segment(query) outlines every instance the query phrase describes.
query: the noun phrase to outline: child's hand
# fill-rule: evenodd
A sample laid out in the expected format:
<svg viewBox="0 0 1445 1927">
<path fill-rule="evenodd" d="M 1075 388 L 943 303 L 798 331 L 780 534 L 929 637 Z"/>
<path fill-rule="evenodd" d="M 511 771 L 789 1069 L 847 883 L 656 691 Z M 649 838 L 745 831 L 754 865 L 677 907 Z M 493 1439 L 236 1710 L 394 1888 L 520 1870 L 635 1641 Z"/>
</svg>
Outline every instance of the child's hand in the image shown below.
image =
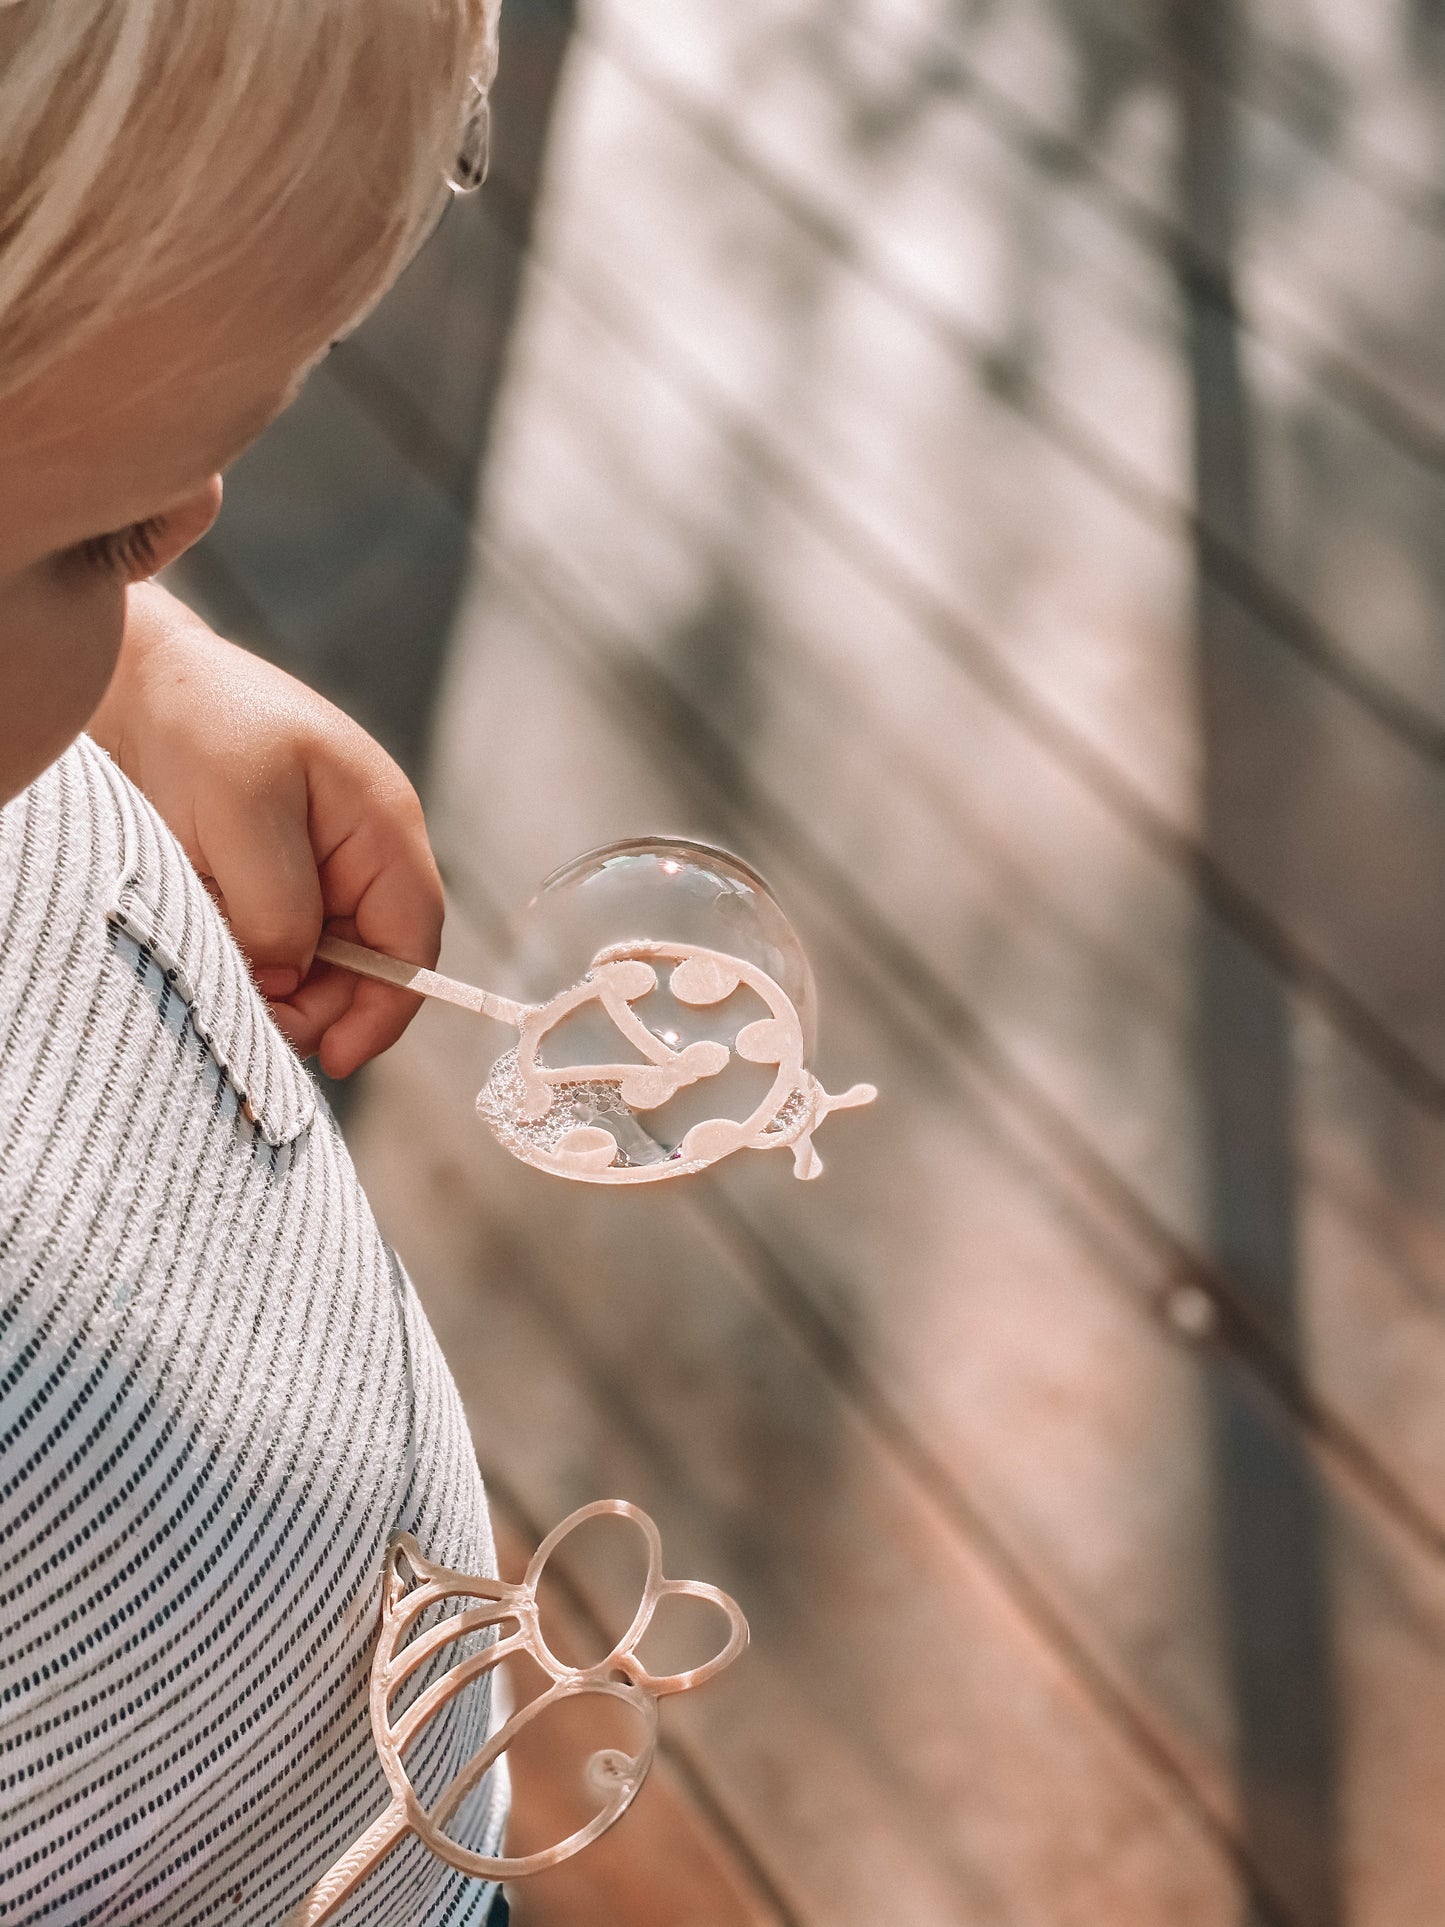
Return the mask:
<svg viewBox="0 0 1445 1927">
<path fill-rule="evenodd" d="M 325 1072 L 342 1078 L 395 1042 L 421 1002 L 399 990 L 311 960 L 323 928 L 428 968 L 437 962 L 444 897 L 417 796 L 398 766 L 357 724 L 293 678 L 215 636 L 198 617 L 152 583 L 130 590 L 124 643 L 114 678 L 89 730 L 156 806 L 215 895 L 283 1031 L 303 1057 L 318 1052 Z"/>
</svg>

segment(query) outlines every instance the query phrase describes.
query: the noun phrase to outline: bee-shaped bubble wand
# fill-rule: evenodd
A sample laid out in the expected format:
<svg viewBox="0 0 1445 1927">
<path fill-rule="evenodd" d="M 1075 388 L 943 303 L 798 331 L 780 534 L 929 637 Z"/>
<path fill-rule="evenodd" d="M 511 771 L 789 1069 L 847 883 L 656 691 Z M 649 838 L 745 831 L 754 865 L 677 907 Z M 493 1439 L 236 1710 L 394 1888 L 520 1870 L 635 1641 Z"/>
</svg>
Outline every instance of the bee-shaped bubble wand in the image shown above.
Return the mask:
<svg viewBox="0 0 1445 1927">
<path fill-rule="evenodd" d="M 428 1561 L 409 1534 L 394 1537 L 385 1560 L 381 1627 L 370 1670 L 369 1709 L 375 1745 L 392 1796 L 385 1810 L 317 1883 L 288 1918 L 285 1927 L 317 1927 L 335 1913 L 400 1840 L 413 1834 L 444 1862 L 474 1878 L 498 1881 L 519 1879 L 545 1870 L 575 1855 L 614 1825 L 638 1793 L 655 1756 L 658 1700 L 708 1682 L 748 1644 L 748 1626 L 737 1604 L 724 1591 L 702 1582 L 663 1577 L 659 1531 L 648 1514 L 623 1500 L 602 1500 L 576 1510 L 541 1541 L 519 1585 L 453 1571 Z M 557 1844 L 517 1857 L 484 1855 L 467 1849 L 445 1831 L 464 1801 L 527 1726 L 561 1701 L 594 1695 L 620 1702 L 640 1720 L 642 1740 L 634 1753 L 611 1748 L 593 1754 L 588 1777 L 603 1804 L 588 1822 Z M 549 1649 L 538 1613 L 538 1588 L 549 1557 L 575 1529 L 601 1515 L 634 1521 L 646 1540 L 648 1564 L 640 1602 L 626 1631 L 605 1658 L 583 1667 L 566 1665 Z M 404 1755 L 428 1723 L 467 1687 L 517 1653 L 528 1655 L 551 1681 L 543 1692 L 510 1716 L 456 1774 L 428 1811 L 411 1784 Z M 726 1641 L 711 1659 L 684 1672 L 654 1677 L 637 1654 L 660 1603 L 672 1595 L 700 1599 L 716 1606 L 728 1624 Z M 392 1704 L 408 1681 L 449 1645 L 484 1630 L 498 1634 L 491 1643 L 457 1660 L 399 1712 Z M 475 1601 L 423 1630 L 418 1627 L 431 1607 Z"/>
</svg>

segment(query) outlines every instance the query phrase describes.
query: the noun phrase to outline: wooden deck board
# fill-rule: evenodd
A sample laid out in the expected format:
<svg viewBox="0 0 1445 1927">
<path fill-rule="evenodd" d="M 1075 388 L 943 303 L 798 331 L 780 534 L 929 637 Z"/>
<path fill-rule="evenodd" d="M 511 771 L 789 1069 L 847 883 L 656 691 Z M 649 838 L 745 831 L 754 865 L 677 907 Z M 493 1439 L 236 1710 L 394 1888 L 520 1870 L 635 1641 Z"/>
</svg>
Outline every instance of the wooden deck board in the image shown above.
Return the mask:
<svg viewBox="0 0 1445 1927">
<path fill-rule="evenodd" d="M 573 73 L 572 114 L 617 192 L 600 207 L 555 196 L 551 231 L 565 289 L 632 334 L 639 354 L 699 394 L 735 439 L 751 433 L 758 461 L 774 460 L 826 505 L 836 498 L 904 574 L 954 610 L 956 622 L 1008 640 L 1008 660 L 1045 706 L 1066 715 L 1160 810 L 1186 819 L 1198 791 L 1198 745 L 1193 733 L 1192 560 L 1184 531 L 1108 480 L 1105 457 L 1062 444 L 1041 392 L 1024 408 L 988 389 L 989 366 L 954 349 L 805 230 L 753 182 L 727 177 L 702 140 L 600 61 Z M 1238 625 L 1293 711 L 1310 724 L 1316 687 L 1326 710 L 1343 685 L 1353 711 L 1363 700 L 1386 735 L 1369 786 L 1418 813 L 1414 785 L 1431 781 L 1439 734 L 1426 703 L 1439 670 L 1428 617 L 1436 598 L 1434 546 L 1426 535 L 1439 485 L 1415 464 L 1393 484 L 1372 458 L 1340 511 L 1307 490 L 1343 482 L 1352 443 L 1321 422 L 1271 487 L 1290 513 L 1273 542 L 1302 576 L 1338 543 L 1362 588 L 1328 602 L 1332 623 L 1348 618 L 1358 633 L 1338 637 L 1273 607 L 1269 585 L 1244 593 L 1226 565 L 1220 584 Z M 1117 415 L 1149 432 L 1150 371 L 1135 385 L 1138 355 L 1103 357 Z M 1403 603 L 1422 611 L 1414 639 L 1388 633 Z M 701 218 L 692 209 L 708 169 L 724 178 Z M 617 268 L 652 251 L 645 300 L 635 293 L 640 271 Z M 1316 749 L 1309 771 L 1322 784 L 1335 774 Z M 1389 743 L 1404 730 L 1411 754 L 1396 761 Z M 1276 446 L 1287 448 L 1299 424 L 1284 420 Z M 1021 513 L 1025 501 L 1046 508 L 1047 521 Z M 1176 417 L 1188 392 L 1174 380 Z M 1096 638 L 1099 664 L 1082 644 Z"/>
<path fill-rule="evenodd" d="M 1171 1278 L 1133 1255 L 1120 1225 L 1105 1264 L 1068 1218 L 1068 1197 L 1008 1175 L 991 1148 L 1007 1127 L 996 1115 L 970 1120 L 968 1095 L 946 1084 L 928 1100 L 929 1077 L 854 996 L 834 996 L 833 1036 L 852 1045 L 838 1077 L 868 1064 L 906 1110 L 881 1148 L 862 1124 L 830 1146 L 838 1195 L 780 1192 L 776 1172 L 741 1174 L 742 1195 L 764 1238 L 843 1351 L 909 1426 L 1078 1633 L 1100 1673 L 1164 1716 L 1163 1743 L 1209 1801 L 1230 1808 L 1230 1697 L 1219 1672 L 1220 1623 L 1203 1607 L 1213 1550 L 1211 1473 L 1198 1448 L 1212 1399 L 1241 1406 L 1283 1464 L 1296 1462 L 1289 1422 L 1263 1416 L 1247 1377 L 1221 1387 L 1221 1364 L 1170 1335 Z M 477 706 L 510 705 L 505 751 L 469 768 L 442 806 L 470 872 L 512 889 L 566 845 L 636 826 L 639 810 L 686 829 L 686 794 L 590 707 L 586 689 L 547 662 L 545 632 L 521 618 L 494 586 L 487 599 L 489 648 L 450 708 L 456 743 L 477 741 Z M 1385 1730 L 1438 1689 L 1433 1655 L 1445 1605 L 1436 1561 L 1388 1524 L 1345 1476 L 1327 1491 L 1331 1556 L 1350 1565 L 1351 1616 L 1336 1632 L 1340 1653 L 1368 1654 L 1377 1670 L 1364 1692 Z M 1419 1879 L 1434 1836 L 1418 1757 L 1405 1769 L 1410 1798 L 1383 1756 L 1340 1762 L 1344 1796 L 1355 1803 L 1363 1856 L 1384 1866 L 1369 1841 L 1417 1820 L 1423 1832 L 1392 1864 L 1401 1878 Z M 533 830 L 520 848 L 488 834 L 526 767 L 547 803 L 545 834 Z M 1393 1882 L 1362 1896 L 1362 1918 L 1395 1919 Z M 825 989 L 838 984 L 840 963 L 819 932 Z M 649 1241 L 620 1238 L 627 1262 L 650 1265 Z M 585 1197 L 568 1214 L 582 1238 L 588 1215 Z M 488 959 L 462 948 L 460 963 L 484 971 Z M 1153 1591 L 1136 1566 L 1153 1569 Z"/>
<path fill-rule="evenodd" d="M 1382 1044 L 1403 1043 L 1431 1056 L 1438 1025 L 1433 968 L 1439 878 L 1432 843 L 1440 802 L 1438 777 L 1381 731 L 1252 629 L 1235 644 L 1230 665 L 1240 697 L 1237 783 L 1255 786 L 1239 798 L 1241 833 L 1218 850 L 1265 924 L 1296 926 L 1304 971 L 1323 965 L 1347 998 L 1383 1029 L 1393 1009 L 1400 1038 L 1387 1030 Z M 640 495 L 653 513 L 658 495 L 687 515 L 701 500 L 714 525 L 726 516 L 751 451 L 705 418 L 668 442 L 665 432 L 649 439 L 642 456 L 657 487 Z M 1179 677 L 1166 706 L 1156 645 L 1148 683 L 1119 671 L 1101 691 L 1086 683 L 1082 693 L 1119 711 L 1112 754 L 1095 785 L 1105 794 L 1140 803 L 1127 753 L 1153 713 L 1160 720 L 1139 760 L 1169 738 L 1168 711 L 1178 716 L 1181 753 L 1189 755 L 1185 690 Z M 1052 686 L 1022 645 L 1004 657 L 976 639 L 959 612 L 952 637 L 929 623 L 941 647 L 993 678 L 1022 685 L 1022 719 L 1037 730 L 1073 737 L 1075 768 L 1086 764 L 1086 745 L 1056 710 L 1073 695 L 1063 676 Z M 634 443 L 625 418 L 608 423 L 606 403 L 576 438 L 625 472 Z M 748 532 L 697 525 L 680 540 L 692 543 L 694 573 L 725 567 L 729 545 L 745 549 Z M 763 474 L 751 511 L 775 528 L 797 505 Z M 883 597 L 894 586 L 868 553 L 866 531 L 848 559 L 862 560 Z M 564 369 L 586 339 L 588 353 L 606 354 L 607 344 L 579 329 L 558 360 Z M 633 371 L 637 391 L 660 421 L 666 405 L 640 367 Z M 1148 808 L 1130 810 L 1148 836 L 1161 822 Z M 1106 608 L 1093 623 L 1103 657 Z M 1176 824 L 1188 860 L 1187 820 Z M 657 549 L 672 545 L 672 532 L 664 525 Z M 1076 650 L 1072 668 L 1076 681 L 1085 673 Z M 671 432 L 683 411 L 675 408 L 664 426 Z M 662 595 L 664 563 L 659 563 L 655 588 Z M 1198 774 L 1179 770 L 1179 789 Z M 707 595 L 710 584 L 694 581 L 694 594 Z M 1122 564 L 1115 583 L 1130 580 Z"/>
<path fill-rule="evenodd" d="M 1128 489 L 1153 492 L 1160 510 L 1187 514 L 1193 491 L 1181 274 L 1190 239 L 1164 217 L 1173 156 L 1151 144 L 1140 172 L 1150 197 L 1121 196 L 1089 171 L 1087 147 L 1077 166 L 1060 163 L 1052 123 L 996 111 L 966 70 L 953 87 L 879 72 L 876 45 L 836 35 L 832 68 L 823 68 L 816 38 L 775 44 L 758 21 L 753 35 L 772 51 L 745 63 L 758 82 L 730 93 L 726 71 L 693 77 L 698 35 L 685 9 L 670 14 L 670 36 L 614 7 L 597 41 L 658 104 L 713 145 L 721 178 L 728 160 L 831 238 L 848 268 L 920 318 L 958 358 L 995 371 Z M 1323 303 L 1306 282 L 1296 293 L 1314 321 L 1308 334 L 1266 310 L 1241 336 L 1256 406 L 1260 566 L 1362 667 L 1440 721 L 1445 694 L 1429 616 L 1430 600 L 1404 588 L 1413 576 L 1434 577 L 1433 528 L 1445 480 L 1445 444 L 1424 420 L 1411 425 L 1367 404 L 1368 373 L 1334 379 L 1346 342 L 1321 336 Z M 1400 238 L 1396 252 L 1416 279 L 1445 286 L 1445 233 L 1428 230 Z M 1260 251 L 1274 277 L 1299 282 L 1289 227 Z M 844 68 L 858 96 L 851 117 L 837 112 Z M 1370 287 L 1396 292 L 1401 274 L 1375 270 Z M 1167 127 L 1166 100 L 1154 99 L 1151 120 Z M 747 10 L 729 10 L 740 36 Z M 1395 594 L 1377 593 L 1385 569 Z"/>
<path fill-rule="evenodd" d="M 1232 1920 L 1239 1892 L 1219 1851 L 1146 1774 L 982 1562 L 876 1447 L 699 1219 L 662 1201 L 632 1233 L 597 1239 L 594 1215 L 569 1197 L 537 1227 L 530 1173 L 498 1170 L 486 1146 L 457 1139 L 458 1158 L 437 1172 L 420 1125 L 460 1083 L 454 1039 L 413 1064 L 406 1096 L 398 1061 L 380 1108 L 400 1127 L 364 1165 L 374 1197 L 397 1197 L 443 1344 L 457 1356 L 483 1468 L 495 1456 L 538 1513 L 552 1513 L 616 1485 L 656 1510 L 677 1570 L 703 1569 L 745 1597 L 756 1644 L 729 1688 L 669 1711 L 802 1919 L 867 1920 L 872 1909 L 923 1923 L 1028 1919 Z M 413 1220 L 422 1199 L 429 1230 L 418 1239 Z"/>
<path fill-rule="evenodd" d="M 1181 1244 L 1220 1262 L 1204 1212 L 1205 1111 L 1191 1072 L 1196 1049 L 1192 961 L 1201 921 L 1215 921 L 1182 875 L 1053 761 L 986 692 L 970 687 L 858 573 L 796 520 L 770 509 L 766 540 L 746 565 L 747 603 L 732 610 L 747 720 L 734 739 L 740 769 L 768 800 L 751 832 L 772 861 L 776 808 L 804 819 L 814 844 L 851 873 L 864 900 L 978 1016 L 1018 1066 Z M 1357 1185 L 1415 1184 L 1397 1157 L 1405 1133 L 1423 1164 L 1444 1147 L 1439 1117 L 1410 1105 L 1302 996 L 1295 1001 L 1304 1040 L 1296 1111 L 1302 1206 L 1316 1254 L 1310 1305 L 1330 1343 L 1306 1339 L 1314 1384 L 1437 1516 L 1444 1460 L 1434 1415 L 1445 1334 L 1438 1262 L 1409 1278 L 1379 1260 L 1329 1183 L 1309 1184 L 1313 1135 L 1358 1164 Z M 710 694 L 702 641 L 688 669 L 689 623 L 711 592 L 717 547 L 690 517 L 727 494 L 707 449 L 679 440 L 663 474 L 633 492 L 637 442 L 629 427 L 583 411 L 561 371 L 580 358 L 570 335 L 534 388 L 510 506 L 527 520 L 530 545 L 516 566 L 542 583 L 572 583 L 576 626 L 602 630 L 621 674 L 655 672 L 706 707 Z M 594 358 L 600 393 L 644 394 Z M 1376 1140 L 1358 1129 L 1365 1109 L 1393 1126 Z M 661 408 L 649 407 L 652 453 L 664 444 Z M 1298 1336 L 1275 1317 L 1275 1338 L 1293 1354 Z M 567 540 L 547 548 L 544 511 Z M 1387 1387 L 1368 1366 L 1404 1369 Z M 577 574 L 593 586 L 578 606 Z M 499 772 L 496 809 L 509 779 Z"/>
<path fill-rule="evenodd" d="M 730 9 L 721 17 L 678 7 L 662 22 L 638 13 L 629 39 L 635 54 L 709 89 L 731 86 L 730 119 L 754 126 L 772 102 L 815 105 L 802 138 L 785 147 L 789 163 L 807 168 L 834 142 L 855 140 L 849 183 L 856 188 L 872 147 L 909 132 L 919 120 L 972 103 L 1014 130 L 1020 149 L 1020 186 L 1035 158 L 1051 159 L 1064 192 L 1075 173 L 1099 183 L 1122 214 L 1146 217 L 1164 253 L 1182 235 L 1174 179 L 1173 113 L 1178 86 L 1217 76 L 1215 110 L 1230 115 L 1240 146 L 1238 243 L 1225 264 L 1238 280 L 1251 321 L 1328 352 L 1438 436 L 1442 420 L 1440 347 L 1429 320 L 1431 288 L 1439 289 L 1441 228 L 1438 80 L 1427 72 L 1430 34 L 1421 33 L 1422 61 L 1412 61 L 1394 19 L 1373 34 L 1346 4 L 1286 25 L 1287 5 L 1241 14 L 1226 6 L 1171 11 L 1053 0 L 975 6 L 880 4 L 821 10 L 797 0 L 792 5 Z M 614 0 L 586 16 L 604 34 L 630 11 Z M 1363 47 L 1346 45 L 1375 39 L 1376 70 L 1361 88 Z"/>
</svg>

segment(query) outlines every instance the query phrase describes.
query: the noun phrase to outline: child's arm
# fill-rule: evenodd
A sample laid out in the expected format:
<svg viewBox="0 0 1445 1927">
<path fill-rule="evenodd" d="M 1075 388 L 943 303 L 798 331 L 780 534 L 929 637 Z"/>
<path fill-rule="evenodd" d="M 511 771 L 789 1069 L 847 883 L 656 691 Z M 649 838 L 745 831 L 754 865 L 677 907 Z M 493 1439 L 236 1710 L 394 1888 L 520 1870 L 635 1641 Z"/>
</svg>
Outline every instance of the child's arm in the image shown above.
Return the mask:
<svg viewBox="0 0 1445 1927">
<path fill-rule="evenodd" d="M 356 723 L 287 674 L 216 637 L 198 617 L 153 583 L 130 589 L 123 646 L 113 681 L 89 725 L 91 733 L 156 806 L 217 898 L 284 1032 L 303 1056 L 317 1052 L 328 1075 L 345 1076 L 396 1040 L 420 1005 L 412 995 L 311 961 L 324 920 L 334 932 L 428 967 L 437 960 L 443 913 L 441 885 L 416 794 L 396 764 Z"/>
</svg>

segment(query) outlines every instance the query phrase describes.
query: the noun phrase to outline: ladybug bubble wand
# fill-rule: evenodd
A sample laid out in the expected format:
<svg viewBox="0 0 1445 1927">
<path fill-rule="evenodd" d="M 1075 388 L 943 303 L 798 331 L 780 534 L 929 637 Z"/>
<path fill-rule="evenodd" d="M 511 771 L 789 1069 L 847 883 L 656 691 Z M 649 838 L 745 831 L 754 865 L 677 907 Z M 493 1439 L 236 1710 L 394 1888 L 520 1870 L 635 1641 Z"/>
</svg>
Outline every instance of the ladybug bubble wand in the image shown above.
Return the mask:
<svg viewBox="0 0 1445 1927">
<path fill-rule="evenodd" d="M 539 1003 L 519 1002 L 331 936 L 322 936 L 316 957 L 516 1028 L 519 1041 L 496 1060 L 477 1106 L 505 1148 L 525 1162 L 559 1176 L 596 1183 L 649 1182 L 697 1173 L 740 1149 L 792 1148 L 796 1176 L 814 1179 L 823 1169 L 812 1139 L 833 1110 L 868 1104 L 877 1096 L 872 1084 L 856 1084 L 838 1096 L 828 1093 L 806 1065 L 806 1023 L 793 997 L 760 962 L 708 945 L 624 930 L 594 949 L 579 980 Z M 698 908 L 685 894 L 688 883 L 705 885 L 723 928 L 735 928 L 740 907 L 771 920 L 770 955 L 797 941 L 760 877 L 726 853 L 665 838 L 593 852 L 557 876 L 581 875 L 589 886 L 648 881 L 655 899 L 640 914 L 668 915 L 670 881 L 681 913 Z M 672 1143 L 645 1121 L 680 1094 L 719 1076 L 735 1061 L 774 1071 L 744 1117 L 699 1117 Z M 600 1028 L 613 1061 L 550 1064 L 544 1049 L 580 1019 Z M 706 1011 L 721 1035 L 681 1036 Z M 639 913 L 634 898 L 623 897 L 628 909 L 612 909 L 613 922 Z"/>
</svg>

